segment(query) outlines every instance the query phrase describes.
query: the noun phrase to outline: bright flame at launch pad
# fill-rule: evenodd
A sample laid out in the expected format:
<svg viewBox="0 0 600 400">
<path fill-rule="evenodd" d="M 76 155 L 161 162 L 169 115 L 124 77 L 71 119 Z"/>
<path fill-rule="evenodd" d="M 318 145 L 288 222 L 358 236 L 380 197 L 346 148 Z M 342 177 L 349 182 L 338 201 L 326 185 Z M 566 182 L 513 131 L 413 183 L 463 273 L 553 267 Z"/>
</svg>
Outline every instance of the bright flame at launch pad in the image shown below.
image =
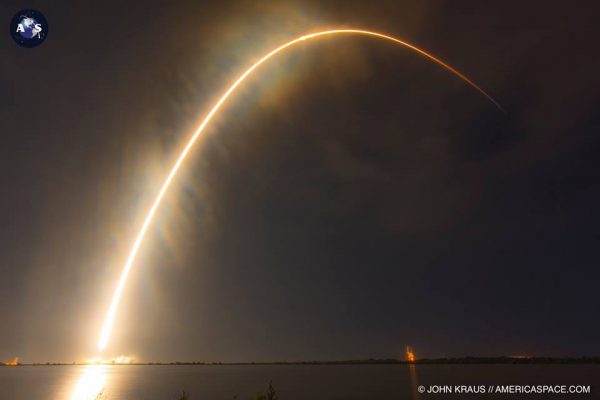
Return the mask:
<svg viewBox="0 0 600 400">
<path fill-rule="evenodd" d="M 140 230 L 136 237 L 125 264 L 117 285 L 103 325 L 98 343 L 98 348 L 101 352 L 108 343 L 118 306 L 120 302 L 128 276 L 147 231 L 162 200 L 171 183 L 191 149 L 208 124 L 224 103 L 234 91 L 245 79 L 249 75 L 262 64 L 277 54 L 290 47 L 305 41 L 331 35 L 348 34 L 363 35 L 390 41 L 410 49 L 426 57 L 456 75 L 488 99 L 500 110 L 504 111 L 500 105 L 487 93 L 467 77 L 449 65 L 432 55 L 409 43 L 385 34 L 365 30 L 345 29 L 337 29 L 318 32 L 302 36 L 292 40 L 276 48 L 258 60 L 249 68 L 228 88 L 211 109 L 189 140 L 169 173 L 149 210 Z"/>
</svg>

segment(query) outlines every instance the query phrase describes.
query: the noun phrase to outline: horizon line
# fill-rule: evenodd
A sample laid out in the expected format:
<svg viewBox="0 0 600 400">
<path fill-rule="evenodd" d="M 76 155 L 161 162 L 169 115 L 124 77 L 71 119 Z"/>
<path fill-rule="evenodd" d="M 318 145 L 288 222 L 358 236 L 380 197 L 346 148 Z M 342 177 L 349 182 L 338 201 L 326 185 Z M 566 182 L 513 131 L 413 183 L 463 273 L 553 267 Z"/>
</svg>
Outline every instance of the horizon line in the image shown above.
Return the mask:
<svg viewBox="0 0 600 400">
<path fill-rule="evenodd" d="M 543 362 L 547 363 L 556 362 L 582 361 L 596 363 L 600 363 L 600 356 L 571 356 L 565 357 L 512 355 L 514 356 L 470 356 L 448 357 L 422 358 L 411 361 L 395 358 L 338 359 L 339 360 L 314 360 L 278 361 L 166 361 L 153 361 L 121 363 L 117 362 L 87 362 L 83 361 L 63 362 L 54 362 L 50 361 L 42 362 L 19 363 L 16 365 L 12 365 L 2 362 L 0 366 L 10 367 L 19 366 L 65 366 L 74 365 L 78 366 L 95 365 L 185 365 L 300 365 L 351 364 L 402 364 L 435 363 L 497 363 L 503 361 L 507 361 L 511 363 L 520 363 Z"/>
</svg>

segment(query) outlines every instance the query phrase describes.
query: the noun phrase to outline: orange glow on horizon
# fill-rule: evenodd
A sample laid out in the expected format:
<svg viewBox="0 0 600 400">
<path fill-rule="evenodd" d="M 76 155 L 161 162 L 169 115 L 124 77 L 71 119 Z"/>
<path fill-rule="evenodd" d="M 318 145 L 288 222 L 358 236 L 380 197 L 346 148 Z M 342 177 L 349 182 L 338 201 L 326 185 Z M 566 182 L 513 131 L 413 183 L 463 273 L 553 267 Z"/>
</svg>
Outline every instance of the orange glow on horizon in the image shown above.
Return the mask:
<svg viewBox="0 0 600 400">
<path fill-rule="evenodd" d="M 125 364 L 131 364 L 136 362 L 135 357 L 122 355 L 117 357 L 111 358 L 103 358 L 98 356 L 91 358 L 85 360 L 83 364 L 94 365 L 100 364 L 101 365 Z"/>
<path fill-rule="evenodd" d="M 411 363 L 416 361 L 416 358 L 412 349 L 410 346 L 406 346 L 406 361 Z"/>
<path fill-rule="evenodd" d="M 446 69 L 461 79 L 484 96 L 503 112 L 502 107 L 487 93 L 467 77 L 449 65 L 425 51 L 409 43 L 385 34 L 365 30 L 347 29 L 336 29 L 323 31 L 305 35 L 292 40 L 276 48 L 265 55 L 248 68 L 221 96 L 212 107 L 187 143 L 180 155 L 168 174 L 157 196 L 149 209 L 146 217 L 134 241 L 117 284 L 100 333 L 98 344 L 98 350 L 103 351 L 108 343 L 116 313 L 124 290 L 127 279 L 147 231 L 162 200 L 176 174 L 193 146 L 213 117 L 229 97 L 244 80 L 249 75 L 262 64 L 277 54 L 290 47 L 308 40 L 333 35 L 348 34 L 368 36 L 389 41 L 410 49 L 422 55 Z"/>
<path fill-rule="evenodd" d="M 6 366 L 18 366 L 19 364 L 18 357 L 15 357 L 14 360 L 7 362 L 2 363 Z"/>
</svg>

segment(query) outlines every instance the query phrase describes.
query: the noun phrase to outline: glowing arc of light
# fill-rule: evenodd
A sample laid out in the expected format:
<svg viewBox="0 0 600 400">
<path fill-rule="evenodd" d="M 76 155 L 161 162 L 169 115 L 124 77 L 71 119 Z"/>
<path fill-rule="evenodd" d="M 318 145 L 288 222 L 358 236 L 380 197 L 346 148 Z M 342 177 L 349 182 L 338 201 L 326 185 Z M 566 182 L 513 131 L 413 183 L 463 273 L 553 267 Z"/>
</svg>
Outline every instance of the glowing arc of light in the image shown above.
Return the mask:
<svg viewBox="0 0 600 400">
<path fill-rule="evenodd" d="M 116 288 L 102 328 L 98 344 L 98 348 L 101 352 L 106 346 L 108 342 L 116 312 L 129 274 L 147 230 L 160 204 L 163 197 L 184 160 L 204 129 L 231 94 L 244 80 L 249 75 L 262 64 L 273 56 L 290 47 L 301 42 L 319 37 L 337 34 L 354 34 L 365 35 L 388 40 L 409 48 L 428 58 L 460 78 L 488 99 L 499 109 L 504 112 L 502 108 L 489 94 L 460 72 L 436 57 L 405 41 L 380 33 L 365 30 L 347 29 L 337 29 L 318 32 L 302 36 L 292 40 L 276 48 L 258 60 L 237 79 L 218 100 L 196 130 L 170 171 L 148 213 L 130 251 Z"/>
</svg>

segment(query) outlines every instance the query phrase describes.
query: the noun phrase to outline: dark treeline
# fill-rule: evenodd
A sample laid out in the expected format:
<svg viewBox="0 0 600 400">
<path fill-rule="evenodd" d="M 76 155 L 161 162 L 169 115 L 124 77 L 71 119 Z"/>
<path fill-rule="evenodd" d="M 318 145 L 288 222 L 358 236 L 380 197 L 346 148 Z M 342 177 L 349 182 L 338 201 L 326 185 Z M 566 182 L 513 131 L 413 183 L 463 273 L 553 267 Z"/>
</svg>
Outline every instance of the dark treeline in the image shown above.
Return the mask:
<svg viewBox="0 0 600 400">
<path fill-rule="evenodd" d="M 516 357 L 502 356 L 500 357 L 464 357 L 419 359 L 413 362 L 415 364 L 600 364 L 600 357 L 568 357 L 564 358 L 550 357 Z M 367 359 L 365 360 L 342 360 L 320 361 L 315 360 L 309 361 L 284 361 L 262 362 L 213 362 L 191 361 L 161 362 L 133 363 L 124 364 L 114 363 L 108 365 L 204 365 L 208 366 L 229 365 L 341 365 L 377 365 L 400 364 L 411 364 L 405 360 L 391 359 Z M 53 366 L 88 365 L 84 363 L 51 363 L 19 363 L 18 366 Z M 7 366 L 1 363 L 0 366 Z"/>
</svg>

